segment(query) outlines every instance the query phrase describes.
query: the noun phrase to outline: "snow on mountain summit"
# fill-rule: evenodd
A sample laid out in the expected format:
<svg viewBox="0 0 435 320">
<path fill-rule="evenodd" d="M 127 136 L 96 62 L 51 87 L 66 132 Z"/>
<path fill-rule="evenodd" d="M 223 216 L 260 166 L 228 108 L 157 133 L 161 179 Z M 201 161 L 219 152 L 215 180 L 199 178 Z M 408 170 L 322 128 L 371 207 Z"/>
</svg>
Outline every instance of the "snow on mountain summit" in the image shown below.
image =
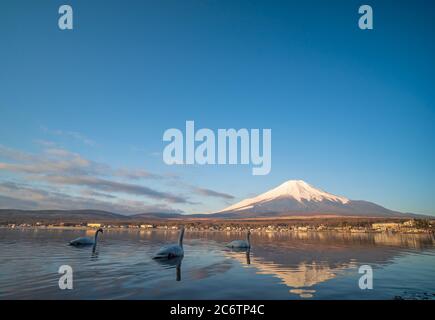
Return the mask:
<svg viewBox="0 0 435 320">
<path fill-rule="evenodd" d="M 276 201 L 282 201 L 289 200 L 303 205 L 310 202 L 320 202 L 325 201 L 340 204 L 348 204 L 349 199 L 331 194 L 314 187 L 302 180 L 288 180 L 277 187 L 257 196 L 253 198 L 246 199 L 221 211 L 237 211 L 250 209 L 256 206 Z"/>
<path fill-rule="evenodd" d="M 331 201 L 340 202 L 344 204 L 350 201 L 349 199 L 331 194 L 316 188 L 310 185 L 302 180 L 289 180 L 275 188 L 259 196 L 264 199 L 274 199 L 282 197 L 293 198 L 299 202 L 302 202 L 303 200 L 310 201 L 321 201 L 326 200 Z"/>
</svg>

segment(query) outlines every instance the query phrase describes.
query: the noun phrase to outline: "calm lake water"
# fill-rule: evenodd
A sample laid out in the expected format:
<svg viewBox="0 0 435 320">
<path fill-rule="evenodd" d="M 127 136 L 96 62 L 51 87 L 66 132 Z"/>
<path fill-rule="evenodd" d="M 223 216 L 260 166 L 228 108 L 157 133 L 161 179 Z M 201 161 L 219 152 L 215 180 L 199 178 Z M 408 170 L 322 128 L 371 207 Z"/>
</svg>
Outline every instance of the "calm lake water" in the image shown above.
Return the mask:
<svg viewBox="0 0 435 320">
<path fill-rule="evenodd" d="M 231 251 L 224 244 L 234 239 L 242 239 L 246 236 L 240 233 L 220 232 L 186 232 L 184 242 L 185 256 L 181 261 L 161 262 L 152 260 L 152 254 L 165 243 L 177 241 L 178 231 L 138 230 L 107 230 L 100 238 L 96 252 L 92 253 L 92 247 L 78 248 L 66 245 L 71 240 L 80 236 L 93 236 L 93 232 L 74 230 L 18 229 L 0 229 L 0 299 L 393 299 L 396 295 L 409 299 L 435 299 L 435 239 L 430 235 L 344 234 L 330 233 L 253 233 L 251 239 L 253 247 L 249 253 Z M 360 290 L 358 284 L 358 267 L 366 264 L 372 266 L 374 275 L 373 290 Z M 74 290 L 60 290 L 58 284 L 59 277 L 58 270 L 61 265 L 69 265 L 73 268 Z"/>
</svg>

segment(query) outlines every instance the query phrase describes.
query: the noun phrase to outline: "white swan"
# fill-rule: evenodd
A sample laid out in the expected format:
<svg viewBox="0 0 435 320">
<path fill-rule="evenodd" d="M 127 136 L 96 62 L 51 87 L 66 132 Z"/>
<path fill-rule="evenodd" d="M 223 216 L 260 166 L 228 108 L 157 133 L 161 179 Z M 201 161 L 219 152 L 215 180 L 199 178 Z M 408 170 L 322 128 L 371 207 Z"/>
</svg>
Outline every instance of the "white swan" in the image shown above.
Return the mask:
<svg viewBox="0 0 435 320">
<path fill-rule="evenodd" d="M 70 241 L 69 245 L 76 246 L 81 246 L 94 245 L 94 249 L 96 247 L 98 234 L 99 232 L 103 233 L 103 229 L 99 228 L 96 232 L 94 238 L 94 239 L 87 237 L 80 237 Z"/>
<path fill-rule="evenodd" d="M 226 246 L 232 248 L 249 248 L 251 247 L 250 238 L 250 232 L 248 229 L 247 236 L 247 240 L 234 240 L 227 244 Z"/>
<path fill-rule="evenodd" d="M 184 227 L 182 227 L 180 231 L 179 240 L 178 239 L 178 244 L 172 244 L 164 246 L 157 251 L 153 257 L 153 259 L 167 259 L 184 256 L 183 241 L 184 231 Z"/>
</svg>

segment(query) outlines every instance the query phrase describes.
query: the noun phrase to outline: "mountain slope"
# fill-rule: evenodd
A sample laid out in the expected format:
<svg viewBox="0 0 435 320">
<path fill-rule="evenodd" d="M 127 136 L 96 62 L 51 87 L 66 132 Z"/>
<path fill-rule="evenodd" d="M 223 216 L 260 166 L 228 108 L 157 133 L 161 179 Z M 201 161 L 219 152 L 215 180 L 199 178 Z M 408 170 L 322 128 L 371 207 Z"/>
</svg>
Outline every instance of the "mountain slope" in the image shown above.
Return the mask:
<svg viewBox="0 0 435 320">
<path fill-rule="evenodd" d="M 131 222 L 145 220 L 158 220 L 182 218 L 185 216 L 177 213 L 144 213 L 133 215 L 126 215 L 98 210 L 29 210 L 7 209 L 0 209 L 0 223 L 24 223 L 47 222 L 57 223 L 60 222 L 76 223 L 89 222 Z"/>
<path fill-rule="evenodd" d="M 301 180 L 289 180 L 271 190 L 252 198 L 243 200 L 216 213 L 214 215 L 223 216 L 242 217 L 240 216 L 253 217 L 311 215 L 327 215 L 350 216 L 367 216 L 396 217 L 409 216 L 402 213 L 390 210 L 371 202 L 351 200 L 341 196 L 337 196 L 316 188 Z"/>
<path fill-rule="evenodd" d="M 28 222 L 26 223 L 41 221 L 41 222 L 48 221 L 77 222 L 81 222 L 89 220 L 94 221 L 114 221 L 123 220 L 125 216 L 111 212 L 96 210 L 29 210 L 7 209 L 0 209 L 0 222 Z"/>
</svg>

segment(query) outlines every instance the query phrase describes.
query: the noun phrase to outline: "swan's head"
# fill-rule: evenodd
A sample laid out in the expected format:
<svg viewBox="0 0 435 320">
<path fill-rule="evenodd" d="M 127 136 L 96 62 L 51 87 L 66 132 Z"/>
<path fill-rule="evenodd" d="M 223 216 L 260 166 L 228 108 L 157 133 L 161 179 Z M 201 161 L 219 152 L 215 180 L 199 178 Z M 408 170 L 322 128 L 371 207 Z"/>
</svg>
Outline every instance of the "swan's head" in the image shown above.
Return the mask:
<svg viewBox="0 0 435 320">
<path fill-rule="evenodd" d="M 97 234 L 99 232 L 104 233 L 102 228 L 100 228 L 97 230 Z"/>
</svg>

